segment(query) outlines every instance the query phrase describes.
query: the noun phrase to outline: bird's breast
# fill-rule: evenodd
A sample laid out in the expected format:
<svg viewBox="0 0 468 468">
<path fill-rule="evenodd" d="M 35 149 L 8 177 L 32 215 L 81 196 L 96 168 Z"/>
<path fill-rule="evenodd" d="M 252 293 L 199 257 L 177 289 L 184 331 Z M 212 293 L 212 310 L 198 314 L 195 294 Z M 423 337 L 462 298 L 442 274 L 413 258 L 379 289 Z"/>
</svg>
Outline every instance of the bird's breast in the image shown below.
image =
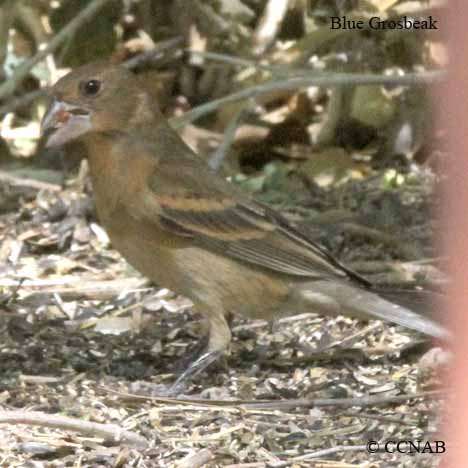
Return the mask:
<svg viewBox="0 0 468 468">
<path fill-rule="evenodd" d="M 191 299 L 202 313 L 215 308 L 219 313 L 232 312 L 252 318 L 272 319 L 281 312 L 281 307 L 290 294 L 289 285 L 262 271 L 254 269 L 235 260 L 191 244 L 189 240 L 159 229 L 157 226 L 147 224 L 143 221 L 137 222 L 129 217 L 124 211 L 117 216 L 102 221 L 114 246 L 132 266 L 159 286 L 168 288 Z"/>
</svg>

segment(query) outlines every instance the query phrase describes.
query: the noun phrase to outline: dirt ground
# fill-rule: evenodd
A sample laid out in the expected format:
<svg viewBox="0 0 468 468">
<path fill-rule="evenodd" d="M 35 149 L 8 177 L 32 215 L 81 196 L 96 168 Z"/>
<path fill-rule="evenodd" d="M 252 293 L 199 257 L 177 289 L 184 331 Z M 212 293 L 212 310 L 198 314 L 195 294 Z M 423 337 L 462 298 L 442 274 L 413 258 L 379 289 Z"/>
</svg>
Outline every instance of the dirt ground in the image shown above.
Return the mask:
<svg viewBox="0 0 468 468">
<path fill-rule="evenodd" d="M 64 189 L 53 186 L 46 190 L 23 186 L 15 209 L 0 215 L 0 409 L 49 414 L 47 422 L 0 424 L 0 467 L 228 467 L 232 468 L 299 467 L 343 468 L 437 467 L 439 454 L 369 453 L 365 446 L 371 441 L 436 441 L 443 401 L 438 389 L 438 350 L 420 336 L 381 322 L 361 323 L 347 318 L 327 319 L 308 314 L 284 318 L 273 324 L 234 318 L 232 347 L 225 359 L 194 379 L 184 395 L 174 398 L 160 397 L 179 374 L 186 354 L 194 351 L 203 327 L 187 300 L 146 282 L 111 247 L 94 216 L 92 199 L 74 183 Z M 300 222 L 339 257 L 377 281 L 389 283 L 431 282 L 434 273 L 421 258 L 435 257 L 430 242 L 435 230 L 428 214 L 434 182 L 426 173 L 408 177 L 403 184 L 382 188 L 383 176 L 350 182 L 332 190 L 300 189 L 292 202 L 289 193 L 269 199 L 293 220 Z M 65 416 L 83 426 L 74 431 L 57 418 Z M 339 222 L 329 220 L 338 212 Z M 115 438 L 118 429 L 128 431 Z M 115 427 L 91 426 L 89 422 Z"/>
</svg>

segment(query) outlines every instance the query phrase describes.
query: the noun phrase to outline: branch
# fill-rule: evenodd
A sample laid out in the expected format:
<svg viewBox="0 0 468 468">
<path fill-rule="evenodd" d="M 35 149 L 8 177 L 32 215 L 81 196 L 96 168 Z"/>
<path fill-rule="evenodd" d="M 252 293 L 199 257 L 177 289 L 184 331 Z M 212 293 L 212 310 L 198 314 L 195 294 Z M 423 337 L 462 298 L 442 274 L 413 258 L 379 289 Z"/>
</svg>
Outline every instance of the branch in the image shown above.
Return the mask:
<svg viewBox="0 0 468 468">
<path fill-rule="evenodd" d="M 189 455 L 184 458 L 178 463 L 177 468 L 200 468 L 208 463 L 214 459 L 214 454 L 209 450 L 205 448 L 199 451 Z"/>
<path fill-rule="evenodd" d="M 184 125 L 216 110 L 220 107 L 232 102 L 242 100 L 277 91 L 287 91 L 299 88 L 315 86 L 326 87 L 346 87 L 360 85 L 397 85 L 406 86 L 417 85 L 439 81 L 445 76 L 445 73 L 440 71 L 427 71 L 419 73 L 408 73 L 404 75 L 361 74 L 353 73 L 317 73 L 313 74 L 309 71 L 310 76 L 301 76 L 291 77 L 284 79 L 268 81 L 259 85 L 253 86 L 201 105 L 184 114 L 183 116 L 171 119 L 170 122 L 175 128 L 179 128 Z"/>
<path fill-rule="evenodd" d="M 390 84 L 398 85 L 398 77 L 409 75 L 389 75 L 363 74 L 327 72 L 322 71 L 318 72 L 311 68 L 303 67 L 299 67 L 289 64 L 266 64 L 259 60 L 254 60 L 217 52 L 192 50 L 187 48 L 183 50 L 188 54 L 195 55 L 208 60 L 221 63 L 225 63 L 236 66 L 251 67 L 263 71 L 268 72 L 279 77 L 283 77 L 296 78 L 301 77 L 305 78 L 313 76 L 319 76 L 323 77 L 339 75 L 348 76 L 360 76 L 365 77 L 369 76 L 374 77 L 382 76 L 386 77 L 390 76 L 397 81 Z M 430 76 L 426 78 L 426 74 L 431 74 L 431 71 L 425 71 L 413 75 L 422 77 L 420 83 L 432 82 L 433 80 Z M 444 73 L 437 71 L 442 78 Z M 368 84 L 366 83 L 354 83 L 357 84 Z M 419 83 L 410 83 L 414 85 Z M 380 84 L 378 83 L 369 83 L 372 84 Z"/>
<path fill-rule="evenodd" d="M 333 455 L 337 453 L 350 452 L 368 452 L 368 445 L 341 445 L 343 446 L 338 446 L 320 450 L 300 456 L 294 457 L 284 461 L 266 461 L 256 462 L 225 465 L 225 468 L 286 468 L 292 466 L 299 466 L 298 462 L 316 458 L 324 458 L 330 455 Z M 354 465 L 344 464 L 337 462 L 339 463 L 334 463 L 329 467 L 340 467 L 363 466 L 361 465 Z M 330 466 L 327 464 L 322 464 L 320 463 L 312 466 Z"/>
<path fill-rule="evenodd" d="M 104 387 L 100 387 L 105 391 L 119 396 L 123 398 L 132 400 L 151 401 L 159 403 L 206 407 L 216 410 L 222 410 L 228 408 L 243 411 L 248 410 L 269 409 L 287 411 L 294 408 L 306 408 L 329 407 L 341 408 L 377 406 L 389 404 L 396 404 L 408 401 L 414 399 L 435 397 L 439 397 L 444 393 L 438 390 L 424 391 L 417 393 L 397 395 L 369 396 L 365 395 L 361 397 L 349 398 L 317 399 L 266 400 L 251 401 L 243 400 L 214 400 L 181 398 L 157 397 L 146 396 L 121 392 Z"/>
<path fill-rule="evenodd" d="M 261 17 L 253 36 L 254 49 L 253 54 L 258 55 L 263 54 L 273 42 L 277 35 L 285 16 L 291 0 L 269 0 Z"/>
<path fill-rule="evenodd" d="M 243 108 L 238 112 L 234 116 L 229 122 L 224 132 L 224 137 L 222 141 L 218 147 L 211 156 L 208 162 L 209 166 L 216 171 L 219 171 L 228 152 L 234 140 L 239 126 L 246 115 L 249 111 L 250 107 Z"/>
<path fill-rule="evenodd" d="M 112 441 L 114 443 L 125 443 L 144 450 L 148 445 L 148 441 L 141 436 L 133 432 L 125 430 L 118 426 L 113 424 L 104 424 L 86 421 L 68 417 L 38 412 L 16 411 L 0 411 L 0 424 L 23 424 L 60 429 L 67 431 L 74 431 L 86 434 L 96 435 Z"/>
<path fill-rule="evenodd" d="M 49 190 L 54 192 L 58 192 L 62 189 L 59 185 L 28 178 L 21 177 L 12 175 L 5 171 L 0 170 L 0 182 L 9 184 L 13 186 L 26 187 L 32 188 L 38 190 Z"/>
</svg>

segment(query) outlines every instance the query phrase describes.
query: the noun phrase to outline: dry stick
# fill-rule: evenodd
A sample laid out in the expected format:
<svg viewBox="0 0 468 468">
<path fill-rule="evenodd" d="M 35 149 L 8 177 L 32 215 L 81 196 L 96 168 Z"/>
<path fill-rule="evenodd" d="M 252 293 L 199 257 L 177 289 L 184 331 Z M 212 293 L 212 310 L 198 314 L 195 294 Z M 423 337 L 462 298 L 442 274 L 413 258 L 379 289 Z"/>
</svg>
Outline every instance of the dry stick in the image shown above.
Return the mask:
<svg viewBox="0 0 468 468">
<path fill-rule="evenodd" d="M 16 287 L 21 280 L 22 289 L 38 297 L 45 295 L 59 294 L 63 298 L 70 300 L 86 298 L 102 300 L 106 300 L 124 292 L 134 292 L 148 289 L 148 281 L 143 278 L 134 277 L 112 280 L 106 280 L 99 277 L 91 279 L 82 279 L 77 276 L 67 275 L 61 278 L 45 279 L 35 279 L 23 278 L 15 279 L 5 278 L 0 279 L 0 288 L 7 288 Z"/>
<path fill-rule="evenodd" d="M 203 466 L 209 462 L 214 459 L 214 455 L 209 449 L 203 449 L 193 454 L 191 454 L 182 459 L 177 465 L 177 468 L 199 468 Z"/>
<path fill-rule="evenodd" d="M 247 59 L 225 54 L 213 52 L 192 50 L 193 49 L 183 49 L 186 53 L 199 56 L 206 59 L 214 61 L 247 67 L 252 67 L 261 70 L 270 72 L 274 74 L 285 74 L 290 75 L 302 70 L 290 66 L 278 65 L 270 65 Z M 303 69 L 310 74 L 311 70 Z"/>
<path fill-rule="evenodd" d="M 116 443 L 123 443 L 134 446 L 140 449 L 144 449 L 148 447 L 148 441 L 143 437 L 133 432 L 125 430 L 118 426 L 113 424 L 104 424 L 86 421 L 78 419 L 38 412 L 10 411 L 0 411 L 0 424 L 24 424 L 73 431 L 102 437 Z"/>
<path fill-rule="evenodd" d="M 368 77 L 372 78 L 381 76 L 383 79 L 390 77 L 396 81 L 387 84 L 399 85 L 398 79 L 410 75 L 416 76 L 416 80 L 409 84 L 424 84 L 444 77 L 445 72 L 441 70 L 425 71 L 414 73 L 407 73 L 403 75 L 390 75 L 346 73 L 341 73 L 330 71 L 319 71 L 313 68 L 299 67 L 292 65 L 271 65 L 258 61 L 239 57 L 222 53 L 207 51 L 200 51 L 189 49 L 184 49 L 185 53 L 196 55 L 211 61 L 246 67 L 251 67 L 263 71 L 269 72 L 273 75 L 279 76 L 285 78 L 296 78 L 301 77 L 306 78 L 310 78 L 314 76 L 323 77 L 339 75 L 344 76 L 357 77 L 364 80 Z M 386 84 L 388 83 L 375 83 L 357 82 L 350 85 L 363 84 Z M 429 76 L 434 73 L 440 75 L 435 78 Z"/>
<path fill-rule="evenodd" d="M 342 339 L 332 343 L 322 351 L 326 351 L 338 346 L 342 347 L 346 345 L 350 346 L 349 345 L 355 341 L 365 336 L 376 329 L 380 328 L 381 324 L 378 322 L 374 322 L 362 329 L 350 335 L 345 337 Z"/>
<path fill-rule="evenodd" d="M 318 458 L 341 452 L 367 451 L 369 446 L 366 445 L 356 445 L 352 446 L 338 446 L 320 450 L 315 452 L 296 457 L 292 460 L 297 461 L 306 460 L 314 458 Z"/>
<path fill-rule="evenodd" d="M 409 73 L 399 76 L 394 75 L 342 73 L 316 73 L 312 76 L 302 76 L 290 77 L 286 79 L 268 81 L 259 85 L 253 86 L 199 106 L 179 117 L 170 120 L 171 125 L 178 128 L 216 110 L 220 107 L 229 103 L 258 96 L 262 94 L 269 93 L 275 91 L 285 91 L 294 90 L 298 88 L 314 86 L 332 87 L 341 86 L 372 85 L 398 85 L 407 86 L 435 82 L 441 80 L 445 74 L 439 71 L 430 71 L 419 73 Z"/>
<path fill-rule="evenodd" d="M 414 399 L 443 395 L 443 392 L 439 390 L 428 391 L 411 394 L 383 396 L 366 396 L 353 398 L 321 399 L 307 399 L 275 400 L 263 400 L 256 401 L 234 400 L 230 401 L 226 400 L 183 399 L 163 397 L 153 397 L 116 391 L 105 387 L 100 387 L 105 391 L 128 399 L 150 401 L 162 404 L 175 404 L 206 407 L 232 408 L 241 410 L 258 409 L 264 409 L 287 410 L 295 408 L 334 407 L 346 408 L 355 406 L 359 407 L 376 406 L 392 403 L 399 403 Z"/>
<path fill-rule="evenodd" d="M 289 6 L 291 0 L 269 0 L 261 17 L 253 36 L 253 41 L 254 47 L 253 54 L 258 55 L 264 53 L 267 48 L 272 44 L 276 37 L 279 30 L 280 26 L 283 21 Z"/>
<path fill-rule="evenodd" d="M 414 427 L 418 425 L 418 421 L 408 421 L 402 420 L 396 417 L 387 416 L 383 415 L 376 414 L 372 414 L 360 412 L 345 411 L 339 414 L 342 416 L 346 416 L 355 418 L 359 418 L 375 420 L 383 423 L 390 424 L 390 423 Z"/>
<path fill-rule="evenodd" d="M 5 182 L 13 186 L 28 187 L 39 190 L 47 190 L 57 192 L 61 190 L 61 186 L 54 184 L 40 181 L 33 179 L 26 178 L 14 176 L 4 171 L 0 171 L 0 182 Z"/>
<path fill-rule="evenodd" d="M 233 118 L 229 122 L 225 130 L 224 134 L 224 138 L 221 143 L 211 156 L 208 162 L 209 166 L 216 171 L 219 170 L 235 138 L 236 132 L 239 126 L 246 115 L 250 111 L 250 106 L 247 108 L 243 108 L 235 114 Z"/>
<path fill-rule="evenodd" d="M 33 57 L 19 66 L 16 70 L 12 77 L 0 86 L 0 100 L 13 94 L 19 84 L 28 74 L 35 65 L 57 49 L 68 37 L 73 36 L 80 27 L 94 16 L 109 0 L 95 0 L 85 8 L 57 34 L 54 37 L 43 49 L 38 51 Z"/>
<path fill-rule="evenodd" d="M 272 462 L 268 461 L 264 461 L 266 462 L 252 462 L 236 464 L 227 465 L 226 464 L 224 468 L 276 468 L 277 466 L 276 464 L 272 464 Z M 283 463 L 285 462 L 280 462 Z"/>
<path fill-rule="evenodd" d="M 287 468 L 295 463 L 312 459 L 319 458 L 337 453 L 348 452 L 360 452 L 367 451 L 368 449 L 367 445 L 352 445 L 350 446 L 338 446 L 325 449 L 289 459 L 284 461 L 274 462 L 270 461 L 239 464 L 226 465 L 225 468 Z"/>
<path fill-rule="evenodd" d="M 441 395 L 442 391 L 428 391 L 418 393 L 402 395 L 380 396 L 366 396 L 354 398 L 330 399 L 302 399 L 281 401 L 261 402 L 255 402 L 242 405 L 247 408 L 258 409 L 272 409 L 287 410 L 298 407 L 312 408 L 315 407 L 339 407 L 343 408 L 356 406 L 360 407 L 373 406 L 378 406 L 390 403 L 400 403 L 412 399 L 422 398 Z"/>
</svg>

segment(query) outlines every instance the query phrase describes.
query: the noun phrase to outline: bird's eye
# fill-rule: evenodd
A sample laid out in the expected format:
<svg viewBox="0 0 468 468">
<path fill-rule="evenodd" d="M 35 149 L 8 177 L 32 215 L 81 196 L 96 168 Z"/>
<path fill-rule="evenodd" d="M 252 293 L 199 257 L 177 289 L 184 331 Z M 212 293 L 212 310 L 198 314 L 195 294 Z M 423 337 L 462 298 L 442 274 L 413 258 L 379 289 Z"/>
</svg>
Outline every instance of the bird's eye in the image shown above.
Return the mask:
<svg viewBox="0 0 468 468">
<path fill-rule="evenodd" d="M 83 83 L 82 86 L 83 93 L 88 96 L 95 96 L 100 91 L 101 87 L 101 83 L 100 81 L 95 79 L 91 79 Z"/>
</svg>

